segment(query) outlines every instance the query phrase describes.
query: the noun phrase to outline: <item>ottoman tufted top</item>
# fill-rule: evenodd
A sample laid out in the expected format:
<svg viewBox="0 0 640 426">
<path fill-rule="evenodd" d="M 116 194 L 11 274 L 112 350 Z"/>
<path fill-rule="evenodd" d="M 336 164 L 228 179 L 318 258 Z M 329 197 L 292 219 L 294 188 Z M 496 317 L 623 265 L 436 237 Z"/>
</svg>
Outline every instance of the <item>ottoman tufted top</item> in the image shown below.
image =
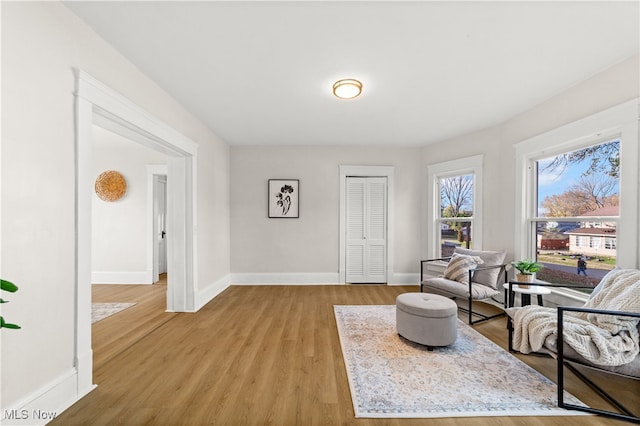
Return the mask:
<svg viewBox="0 0 640 426">
<path fill-rule="evenodd" d="M 457 314 L 457 305 L 454 301 L 443 296 L 427 293 L 414 292 L 410 293 L 404 293 L 397 296 L 396 301 L 396 307 L 401 310 L 407 313 L 423 317 L 432 318 L 440 318 L 449 317 Z"/>
</svg>

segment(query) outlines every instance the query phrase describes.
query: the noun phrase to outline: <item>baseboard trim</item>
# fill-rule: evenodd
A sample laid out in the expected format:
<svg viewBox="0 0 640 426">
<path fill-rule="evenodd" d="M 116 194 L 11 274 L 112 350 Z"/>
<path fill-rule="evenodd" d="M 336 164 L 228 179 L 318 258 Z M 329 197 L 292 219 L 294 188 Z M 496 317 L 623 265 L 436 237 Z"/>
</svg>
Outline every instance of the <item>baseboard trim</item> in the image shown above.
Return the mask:
<svg viewBox="0 0 640 426">
<path fill-rule="evenodd" d="M 210 284 L 205 288 L 197 291 L 196 298 L 196 305 L 195 310 L 198 311 L 199 310 L 223 291 L 229 287 L 231 280 L 230 275 L 226 275 L 226 276 L 219 280 L 215 282 Z"/>
<path fill-rule="evenodd" d="M 343 285 L 344 283 L 340 282 L 340 277 L 339 273 L 233 273 L 231 276 L 231 284 L 234 285 Z M 394 273 L 388 285 L 418 285 L 419 273 Z"/>
<path fill-rule="evenodd" d="M 92 284 L 153 284 L 152 271 L 122 272 L 113 272 L 93 271 L 91 275 Z"/>
<path fill-rule="evenodd" d="M 72 369 L 60 376 L 8 408 L 3 408 L 0 424 L 8 426 L 28 426 L 44 425 L 50 422 L 61 413 L 79 400 L 95 388 L 95 385 L 82 394 L 77 394 L 78 378 L 76 369 Z"/>
<path fill-rule="evenodd" d="M 234 285 L 322 285 L 339 285 L 344 284 L 339 282 L 339 273 L 235 273 L 231 275 L 231 283 Z"/>
<path fill-rule="evenodd" d="M 394 273 L 391 280 L 387 285 L 419 285 L 419 273 Z"/>
</svg>

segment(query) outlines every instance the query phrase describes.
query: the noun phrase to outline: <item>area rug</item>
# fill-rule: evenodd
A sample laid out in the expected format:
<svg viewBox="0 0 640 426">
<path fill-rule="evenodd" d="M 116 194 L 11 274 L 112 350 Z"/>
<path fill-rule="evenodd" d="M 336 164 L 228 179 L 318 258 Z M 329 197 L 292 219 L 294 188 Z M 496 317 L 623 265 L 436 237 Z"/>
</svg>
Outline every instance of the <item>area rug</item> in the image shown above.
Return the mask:
<svg viewBox="0 0 640 426">
<path fill-rule="evenodd" d="M 557 407 L 557 385 L 459 320 L 458 337 L 453 345 L 428 351 L 426 347 L 409 341 L 399 336 L 395 326 L 395 306 L 363 306 L 334 306 L 334 310 L 356 417 L 373 418 L 429 418 L 483 416 L 497 416 L 586 415 L 581 412 L 565 410 Z M 584 405 L 574 397 L 567 393 L 564 401 Z"/>
<path fill-rule="evenodd" d="M 97 322 L 101 320 L 124 310 L 136 304 L 134 303 L 92 303 L 92 324 Z"/>
</svg>

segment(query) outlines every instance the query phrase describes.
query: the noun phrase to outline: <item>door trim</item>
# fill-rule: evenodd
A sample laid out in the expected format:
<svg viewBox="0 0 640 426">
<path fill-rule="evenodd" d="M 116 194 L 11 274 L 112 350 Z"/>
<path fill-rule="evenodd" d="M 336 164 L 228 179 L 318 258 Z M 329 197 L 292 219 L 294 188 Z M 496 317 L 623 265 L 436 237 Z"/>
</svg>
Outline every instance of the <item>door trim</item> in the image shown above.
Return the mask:
<svg viewBox="0 0 640 426">
<path fill-rule="evenodd" d="M 92 125 L 98 125 L 167 155 L 168 174 L 171 178 L 167 188 L 168 201 L 172 204 L 172 218 L 167 224 L 172 235 L 173 255 L 169 252 L 169 270 L 173 273 L 168 282 L 167 301 L 167 311 L 195 311 L 197 242 L 195 233 L 197 216 L 196 194 L 197 190 L 197 155 L 198 145 L 123 96 L 82 70 L 75 69 L 76 79 L 75 104 L 76 179 L 75 183 L 76 201 L 75 223 L 76 231 L 76 271 L 75 282 L 76 292 L 75 353 L 74 367 L 77 372 L 77 395 L 83 395 L 93 389 L 93 357 L 91 343 L 91 208 L 94 177 L 92 167 Z"/>
<path fill-rule="evenodd" d="M 387 261 L 386 270 L 387 284 L 390 284 L 394 275 L 394 181 L 395 166 L 365 166 L 339 165 L 339 195 L 340 199 L 339 238 L 339 282 L 346 285 L 346 181 L 347 177 L 387 177 Z"/>
</svg>

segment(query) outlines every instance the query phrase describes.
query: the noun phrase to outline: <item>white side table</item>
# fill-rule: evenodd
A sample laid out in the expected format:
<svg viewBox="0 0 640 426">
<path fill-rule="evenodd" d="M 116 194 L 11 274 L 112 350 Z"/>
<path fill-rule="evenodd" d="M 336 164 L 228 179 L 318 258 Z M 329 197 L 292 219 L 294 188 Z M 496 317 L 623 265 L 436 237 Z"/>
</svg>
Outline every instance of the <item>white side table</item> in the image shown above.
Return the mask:
<svg viewBox="0 0 640 426">
<path fill-rule="evenodd" d="M 505 297 L 508 291 L 508 301 L 507 307 L 514 307 L 515 293 L 519 293 L 521 296 L 521 306 L 531 305 L 531 296 L 533 295 L 537 296 L 537 301 L 538 305 L 543 306 L 543 301 L 542 296 L 550 294 L 551 290 L 547 287 L 537 286 L 533 283 L 529 284 L 527 288 L 521 287 L 518 282 L 510 281 L 512 282 L 503 284 L 503 288 L 505 289 Z M 511 292 L 509 292 L 510 284 L 511 286 Z M 507 300 L 506 296 L 504 300 Z"/>
</svg>

